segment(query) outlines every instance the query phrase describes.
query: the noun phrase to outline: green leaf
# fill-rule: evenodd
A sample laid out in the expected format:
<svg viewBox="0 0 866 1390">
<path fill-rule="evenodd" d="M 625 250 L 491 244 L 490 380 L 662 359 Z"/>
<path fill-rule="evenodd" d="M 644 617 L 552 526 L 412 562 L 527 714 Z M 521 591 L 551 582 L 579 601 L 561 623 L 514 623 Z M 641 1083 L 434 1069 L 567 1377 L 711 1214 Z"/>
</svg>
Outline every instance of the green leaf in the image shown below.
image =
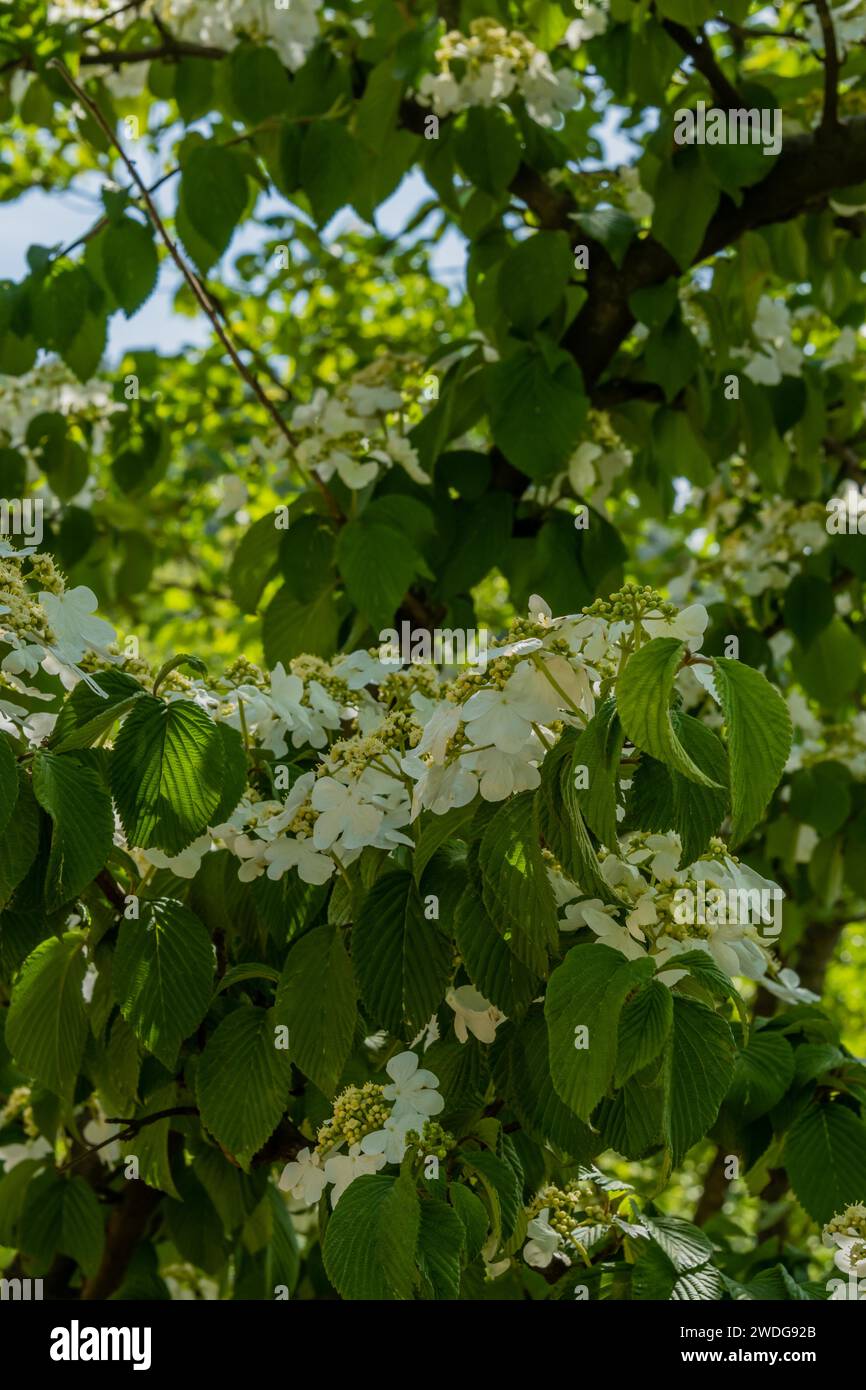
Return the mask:
<svg viewBox="0 0 866 1390">
<path fill-rule="evenodd" d="M 5 736 L 0 736 L 0 836 L 4 832 L 11 818 L 18 799 L 19 781 L 17 761 L 10 742 Z"/>
<path fill-rule="evenodd" d="M 692 716 L 678 714 L 673 717 L 674 731 L 688 757 L 719 786 L 700 786 L 680 773 L 644 754 L 633 776 L 628 807 L 628 827 L 652 831 L 676 831 L 682 844 L 681 864 L 687 865 L 697 860 L 706 848 L 711 837 L 717 833 L 728 808 L 728 763 L 726 750 L 714 732 Z"/>
<path fill-rule="evenodd" d="M 666 1060 L 666 1080 L 665 1135 L 674 1168 L 679 1166 L 689 1149 L 704 1135 L 714 1122 L 733 1077 L 736 1051 L 729 1024 L 702 1003 L 675 995 L 673 1028 L 668 1044 Z"/>
<path fill-rule="evenodd" d="M 33 791 L 39 803 L 50 816 L 53 824 L 50 853 L 45 880 L 46 899 L 50 906 L 59 906 L 74 897 L 90 884 L 105 864 L 112 848 L 114 824 L 110 798 L 96 772 L 78 763 L 75 756 L 38 752 L 33 762 Z"/>
<path fill-rule="evenodd" d="M 731 659 L 716 656 L 714 662 L 717 689 L 726 722 L 731 771 L 732 816 L 731 843 L 740 842 L 760 819 L 780 778 L 789 754 L 792 741 L 792 722 L 785 702 L 778 692 L 760 672 Z"/>
<path fill-rule="evenodd" d="M 553 313 L 560 301 L 571 278 L 573 264 L 571 246 L 567 235 L 560 231 L 539 231 L 516 246 L 504 260 L 498 280 L 498 290 L 501 307 L 511 323 L 524 332 L 530 332 Z"/>
<path fill-rule="evenodd" d="M 276 568 L 282 540 L 286 533 L 276 528 L 274 513 L 268 513 L 252 524 L 242 537 L 232 558 L 228 578 L 232 594 L 244 613 L 255 613 L 263 591 Z"/>
<path fill-rule="evenodd" d="M 127 318 L 131 317 L 150 296 L 156 285 L 158 274 L 158 258 L 151 231 L 142 224 L 129 218 L 109 224 L 103 236 L 101 249 L 102 265 L 106 282 Z"/>
<path fill-rule="evenodd" d="M 341 529 L 336 548 L 336 559 L 350 599 L 377 631 L 389 628 L 409 586 L 420 575 L 432 577 L 423 559 L 409 536 L 388 522 L 363 516 L 350 522 Z"/>
<path fill-rule="evenodd" d="M 521 157 L 521 148 L 514 124 L 501 108 L 473 106 L 469 110 L 462 128 L 458 129 L 456 140 L 457 157 L 464 172 L 474 185 L 493 196 L 506 189 L 517 172 Z"/>
<path fill-rule="evenodd" d="M 427 865 L 439 848 L 453 839 L 459 837 L 459 832 L 468 826 L 475 814 L 475 806 L 471 804 L 461 807 L 454 807 L 443 815 L 426 814 L 420 822 L 420 834 L 413 857 L 413 870 L 416 881 L 420 883 L 421 878 Z"/>
<path fill-rule="evenodd" d="M 207 271 L 225 251 L 245 210 L 247 202 L 247 182 L 243 167 L 234 151 L 209 143 L 202 143 L 195 146 L 182 163 L 180 193 L 178 208 L 178 228 L 188 250 L 202 271 Z"/>
<path fill-rule="evenodd" d="M 456 1155 L 470 1171 L 480 1176 L 493 1213 L 494 1223 L 503 1240 L 507 1240 L 517 1224 L 521 1210 L 521 1184 L 515 1169 L 507 1159 L 485 1148 L 468 1147 L 458 1150 Z"/>
<path fill-rule="evenodd" d="M 551 851 L 567 876 L 588 896 L 600 897 L 604 901 L 616 903 L 617 898 L 600 874 L 597 853 L 581 814 L 578 790 L 575 783 L 579 768 L 585 764 L 574 753 L 581 736 L 577 730 L 567 730 L 552 751 L 545 757 L 541 771 L 541 785 L 536 793 L 540 828 L 546 845 Z"/>
<path fill-rule="evenodd" d="M 281 661 L 285 667 L 296 656 L 303 654 L 331 657 L 338 644 L 340 610 L 332 585 L 321 589 L 312 600 L 302 601 L 293 594 L 287 583 L 274 594 L 263 615 L 262 636 L 266 659 L 271 670 Z"/>
<path fill-rule="evenodd" d="M 21 1071 L 37 1080 L 61 1097 L 70 1098 L 81 1061 L 87 1030 L 87 1023 L 82 988 L 86 967 L 83 951 L 84 939 L 80 933 L 73 932 L 43 941 L 25 962 L 15 986 L 6 1021 L 5 1036 L 7 1044 Z"/>
<path fill-rule="evenodd" d="M 22 768 L 17 771 L 18 795 L 14 805 L 14 819 L 0 839 L 0 909 L 5 908 L 12 897 L 14 891 L 26 876 L 36 857 L 39 848 L 40 820 L 39 808 L 34 796 L 30 780 Z"/>
<path fill-rule="evenodd" d="M 451 1203 L 463 1226 L 464 1236 L 465 1263 L 469 1263 L 477 1257 L 486 1240 L 488 1229 L 488 1219 L 487 1212 L 481 1199 L 469 1188 L 457 1182 L 449 1183 L 448 1191 Z"/>
<path fill-rule="evenodd" d="M 419 1237 L 421 1219 L 418 1195 L 408 1174 L 395 1178 L 379 1174 L 357 1177 L 343 1193 L 328 1223 L 322 1252 L 328 1277 L 343 1299 L 373 1301 L 410 1300 L 413 1296 L 415 1273 L 415 1254 Z"/>
<path fill-rule="evenodd" d="M 57 1252 L 66 1254 L 78 1264 L 86 1275 L 93 1275 L 99 1269 L 104 1243 L 104 1234 L 102 1209 L 91 1186 L 82 1177 L 59 1178 L 49 1169 L 35 1176 L 28 1189 L 20 1222 L 20 1237 L 23 1248 L 41 1260 L 48 1260 Z"/>
<path fill-rule="evenodd" d="M 492 816 L 484 831 L 478 851 L 478 857 L 484 906 L 492 923 L 521 962 L 538 976 L 547 975 L 547 951 L 555 951 L 558 943 L 558 929 L 554 900 L 540 846 L 540 835 L 534 793 L 523 792 L 502 803 Z"/>
<path fill-rule="evenodd" d="M 539 978 L 520 961 L 489 917 L 477 886 L 470 882 L 459 901 L 454 916 L 454 934 L 465 968 L 472 982 L 481 994 L 510 1018 L 522 1013 L 541 988 Z"/>
<path fill-rule="evenodd" d="M 747 1047 L 738 1054 L 734 1076 L 725 1101 L 737 1117 L 748 1123 L 765 1114 L 777 1104 L 794 1080 L 795 1068 L 795 1054 L 788 1040 L 781 1035 L 764 1030 L 751 1038 Z"/>
<path fill-rule="evenodd" d="M 704 168 L 697 149 L 689 149 L 679 153 L 671 164 L 663 164 L 655 184 L 652 234 L 673 257 L 682 271 L 692 264 L 701 246 L 707 226 L 719 203 L 720 189 Z"/>
<path fill-rule="evenodd" d="M 398 1034 L 422 1028 L 442 1001 L 451 970 L 451 946 L 436 921 L 426 919 L 419 891 L 410 872 L 401 870 L 381 876 L 365 896 L 352 933 L 353 958 L 363 998 L 376 1023 Z"/>
<path fill-rule="evenodd" d="M 624 736 L 614 702 L 611 698 L 599 706 L 594 715 L 574 742 L 569 773 L 576 803 L 586 823 L 604 845 L 614 849 L 619 843 L 616 812 L 619 777 L 619 762 Z M 586 788 L 575 786 L 576 769 L 586 767 Z"/>
<path fill-rule="evenodd" d="M 573 1161 L 588 1162 L 599 1150 L 598 1136 L 566 1106 L 554 1089 L 550 1073 L 548 1029 L 543 1013 L 536 1006 L 520 1024 L 509 1022 L 498 1028 L 494 1052 L 494 1072 L 498 1095 L 502 1095 L 528 1133 L 540 1143 L 552 1145 L 564 1158 Z"/>
<path fill-rule="evenodd" d="M 132 703 L 145 693 L 138 682 L 123 672 L 107 670 L 99 673 L 99 687 L 103 694 L 99 694 L 84 682 L 80 683 L 64 703 L 51 735 L 50 742 L 53 752 L 60 753 L 89 747 L 132 707 Z"/>
<path fill-rule="evenodd" d="M 661 1053 L 669 1036 L 673 1022 L 673 1002 L 670 990 L 656 980 L 648 980 L 625 1005 L 620 1016 L 615 1075 L 615 1084 L 620 1086 L 645 1067 Z"/>
<path fill-rule="evenodd" d="M 291 1064 L 288 1051 L 275 1046 L 276 1011 L 242 1005 L 223 1020 L 210 1038 L 200 1060 L 196 1078 L 196 1092 L 203 1125 L 248 1171 L 251 1160 L 277 1127 L 288 1103 L 291 1086 Z"/>
<path fill-rule="evenodd" d="M 241 117 L 251 125 L 259 123 L 285 109 L 289 94 L 289 78 L 274 48 L 245 43 L 236 47 L 229 58 L 231 96 Z"/>
<path fill-rule="evenodd" d="M 670 701 L 676 676 L 686 644 L 675 638 L 660 637 L 652 639 L 629 658 L 617 682 L 616 691 L 617 709 L 627 736 L 636 747 L 675 769 L 686 777 L 706 787 L 718 786 L 713 779 L 705 775 L 688 754 L 677 737 L 671 718 Z"/>
<path fill-rule="evenodd" d="M 455 1211 L 444 1202 L 431 1198 L 421 1201 L 417 1256 L 419 1267 L 431 1285 L 433 1296 L 437 1301 L 448 1301 L 459 1298 L 461 1255 L 465 1242 L 463 1224 Z"/>
<path fill-rule="evenodd" d="M 170 854 L 177 854 L 203 832 L 221 800 L 224 774 L 223 744 L 215 724 L 193 702 L 178 700 L 167 704 L 150 696 L 135 703 L 122 726 L 111 756 L 110 773 L 112 791 L 130 844 L 144 849 L 154 845 Z"/>
<path fill-rule="evenodd" d="M 211 939 L 199 919 L 181 904 L 166 898 L 142 903 L 140 920 L 122 920 L 113 962 L 112 985 L 118 1006 L 143 1046 L 172 1071 L 181 1042 L 195 1031 L 207 1012 L 211 998 L 215 959 Z"/>
<path fill-rule="evenodd" d="M 842 763 L 829 759 L 799 770 L 791 777 L 790 812 L 793 817 L 815 828 L 823 839 L 833 835 L 847 822 L 852 806 L 853 779 L 849 769 Z"/>
<path fill-rule="evenodd" d="M 620 209 L 611 207 L 581 212 L 579 220 L 580 227 L 591 237 L 604 246 L 617 268 L 621 268 L 626 253 L 637 231 L 637 225 L 631 216 Z"/>
<path fill-rule="evenodd" d="M 357 1013 L 356 989 L 351 965 L 338 927 L 322 924 L 304 935 L 290 949 L 279 984 L 276 1011 L 288 1026 L 291 1055 L 295 1063 L 327 1097 L 333 1095 L 351 1049 Z"/>
<path fill-rule="evenodd" d="M 783 613 L 785 623 L 805 649 L 832 622 L 836 611 L 832 587 L 827 581 L 811 575 L 797 574 L 792 580 L 785 593 Z"/>
<path fill-rule="evenodd" d="M 336 120 L 330 119 L 313 122 L 308 128 L 303 141 L 300 164 L 301 184 L 309 199 L 315 220 L 320 227 L 325 225 L 339 209 L 351 200 L 353 187 L 361 165 L 361 149 L 344 124 Z"/>
<path fill-rule="evenodd" d="M 824 1224 L 849 1204 L 861 1202 L 866 1188 L 866 1126 L 851 1109 L 838 1101 L 834 1103 L 810 1106 L 796 1122 L 787 1135 L 783 1157 L 793 1190 L 802 1205 L 815 1222 Z"/>
<path fill-rule="evenodd" d="M 620 1014 L 627 997 L 654 973 L 654 965 L 648 957 L 629 962 L 621 953 L 601 944 L 587 944 L 573 947 L 549 979 L 544 1009 L 549 1031 L 551 1077 L 556 1091 L 568 1107 L 583 1120 L 588 1120 L 594 1107 L 606 1092 L 613 1076 L 616 1057 Z M 586 1035 L 576 1031 L 586 1028 Z"/>
<path fill-rule="evenodd" d="M 549 477 L 562 469 L 579 440 L 588 405 L 580 370 L 568 354 L 556 354 L 552 361 L 534 347 L 525 344 L 503 360 L 487 368 L 485 374 L 485 389 L 493 439 L 512 465 L 534 480 Z"/>
</svg>

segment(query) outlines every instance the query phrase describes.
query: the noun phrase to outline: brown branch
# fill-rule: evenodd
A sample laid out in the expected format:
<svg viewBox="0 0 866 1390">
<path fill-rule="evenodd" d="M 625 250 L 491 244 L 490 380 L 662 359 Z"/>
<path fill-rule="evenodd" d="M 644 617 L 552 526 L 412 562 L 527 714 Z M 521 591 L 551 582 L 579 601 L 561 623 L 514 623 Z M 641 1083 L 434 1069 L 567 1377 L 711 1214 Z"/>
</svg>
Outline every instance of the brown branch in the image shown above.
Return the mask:
<svg viewBox="0 0 866 1390">
<path fill-rule="evenodd" d="M 814 0 L 821 27 L 824 44 L 824 104 L 819 130 L 823 132 L 832 131 L 839 127 L 838 112 L 838 83 L 840 67 L 835 31 L 827 0 Z"/>
<path fill-rule="evenodd" d="M 188 284 L 196 300 L 209 319 L 220 341 L 236 369 L 292 448 L 296 448 L 297 441 L 281 413 L 270 399 L 255 374 L 244 364 L 234 343 L 228 327 L 223 325 L 198 277 L 186 261 L 167 229 L 135 164 L 126 153 L 112 128 L 99 107 L 74 79 L 65 64 L 60 59 L 51 59 L 47 66 L 56 68 L 117 151 L 140 195 L 149 218 L 175 264 Z M 319 488 L 332 515 L 338 520 L 342 520 L 342 513 L 330 490 L 315 472 L 305 475 L 308 481 L 313 480 Z"/>
<path fill-rule="evenodd" d="M 724 74 L 713 52 L 709 38 L 702 26 L 696 35 L 684 26 L 672 20 L 664 19 L 661 26 L 685 53 L 691 58 L 695 68 L 705 77 L 712 91 L 722 104 L 729 108 L 738 109 L 744 104 L 736 88 Z"/>
<path fill-rule="evenodd" d="M 226 56 L 227 50 L 214 46 L 171 40 L 170 42 L 137 49 L 125 49 L 97 50 L 81 55 L 79 61 L 82 66 L 106 66 L 119 67 L 126 63 L 147 62 L 157 60 L 174 60 L 184 57 L 195 57 L 216 60 Z"/>
<path fill-rule="evenodd" d="M 123 912 L 126 905 L 126 896 L 120 886 L 107 868 L 103 868 L 96 877 L 94 881 L 106 898 L 118 912 Z"/>
<path fill-rule="evenodd" d="M 96 1273 L 85 1281 L 81 1294 L 82 1301 L 106 1300 L 120 1287 L 136 1247 L 145 1234 L 151 1219 L 165 1194 L 139 1180 L 128 1180 L 122 1200 L 109 1217 L 102 1260 Z"/>
</svg>

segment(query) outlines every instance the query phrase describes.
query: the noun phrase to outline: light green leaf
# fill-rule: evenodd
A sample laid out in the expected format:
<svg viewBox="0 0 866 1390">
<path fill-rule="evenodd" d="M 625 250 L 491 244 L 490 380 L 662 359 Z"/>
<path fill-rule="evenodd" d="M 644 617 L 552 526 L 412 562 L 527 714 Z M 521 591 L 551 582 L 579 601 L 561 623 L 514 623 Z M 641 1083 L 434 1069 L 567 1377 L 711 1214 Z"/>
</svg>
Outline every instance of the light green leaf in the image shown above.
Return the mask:
<svg viewBox="0 0 866 1390">
<path fill-rule="evenodd" d="M 146 848 L 154 845 L 172 855 L 180 852 L 202 833 L 221 800 L 224 772 L 224 747 L 216 726 L 193 702 L 179 700 L 166 704 L 152 696 L 137 700 L 125 721 L 113 749 L 110 768 L 112 790 L 130 845 Z"/>
<path fill-rule="evenodd" d="M 485 369 L 485 389 L 493 439 L 512 465 L 535 480 L 551 476 L 561 470 L 578 442 L 588 406 L 581 372 L 571 357 L 563 352 L 551 361 L 531 345 L 523 345 L 503 360 Z"/>
<path fill-rule="evenodd" d="M 158 273 L 158 258 L 151 231 L 142 224 L 128 217 L 109 225 L 103 236 L 101 250 L 102 266 L 107 284 L 127 318 L 131 317 L 149 297 L 156 285 Z"/>
<path fill-rule="evenodd" d="M 624 1006 L 620 1019 L 615 1075 L 616 1086 L 620 1086 L 655 1059 L 663 1049 L 673 1024 L 673 1004 L 670 990 L 656 980 L 648 980 Z"/>
<path fill-rule="evenodd" d="M 654 965 L 647 956 L 630 962 L 621 953 L 601 944 L 586 944 L 573 947 L 550 977 L 544 1009 L 549 1031 L 551 1077 L 556 1091 L 568 1107 L 583 1120 L 588 1120 L 594 1107 L 606 1092 L 614 1074 L 620 1014 L 627 996 L 654 973 Z"/>
<path fill-rule="evenodd" d="M 791 719 L 784 699 L 760 672 L 735 660 L 716 656 L 714 660 L 716 685 L 726 722 L 731 771 L 732 819 L 731 837 L 733 844 L 741 841 L 760 819 L 780 778 L 789 754 L 793 735 Z"/>
<path fill-rule="evenodd" d="M 195 146 L 183 161 L 178 209 L 178 228 L 188 250 L 202 271 L 207 271 L 225 251 L 245 210 L 247 202 L 247 181 L 241 164 L 235 152 L 210 143 L 202 143 Z"/>
<path fill-rule="evenodd" d="M 659 637 L 651 640 L 629 658 L 617 682 L 616 691 L 617 708 L 625 732 L 635 746 L 705 787 L 713 787 L 719 785 L 704 773 L 689 756 L 680 742 L 672 724 L 670 702 L 676 676 L 686 644 L 675 638 Z"/>
<path fill-rule="evenodd" d="M 665 1098 L 665 1133 L 674 1168 L 680 1164 L 688 1151 L 707 1131 L 713 1123 L 733 1077 L 736 1051 L 729 1024 L 702 1003 L 675 995 L 673 1029 L 667 1046 Z"/>
</svg>

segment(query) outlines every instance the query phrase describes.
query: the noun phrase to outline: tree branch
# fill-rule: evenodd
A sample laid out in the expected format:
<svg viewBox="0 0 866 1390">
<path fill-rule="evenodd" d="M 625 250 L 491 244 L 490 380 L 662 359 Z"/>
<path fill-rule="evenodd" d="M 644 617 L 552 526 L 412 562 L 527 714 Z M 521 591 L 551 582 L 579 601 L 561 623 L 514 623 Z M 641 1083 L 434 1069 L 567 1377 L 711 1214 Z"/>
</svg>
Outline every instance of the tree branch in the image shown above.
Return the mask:
<svg viewBox="0 0 866 1390">
<path fill-rule="evenodd" d="M 724 74 L 713 52 L 711 42 L 702 26 L 696 35 L 684 26 L 672 20 L 664 19 L 661 26 L 685 53 L 691 58 L 695 68 L 705 77 L 713 93 L 723 105 L 731 109 L 737 109 L 744 105 L 736 88 Z"/>
<path fill-rule="evenodd" d="M 834 27 L 827 0 L 814 0 L 821 27 L 824 44 L 824 103 L 820 127 L 821 132 L 831 131 L 838 128 L 838 82 L 840 66 Z"/>
<path fill-rule="evenodd" d="M 223 325 L 206 291 L 169 233 L 135 164 L 126 153 L 111 126 L 98 106 L 74 79 L 65 64 L 60 59 L 51 59 L 48 66 L 55 67 L 117 151 L 139 193 L 150 221 L 191 290 L 196 300 L 209 319 L 219 339 L 235 367 L 292 448 L 296 449 L 297 441 L 281 413 L 270 399 L 256 376 L 243 362 L 227 327 Z M 318 486 L 332 515 L 338 520 L 342 520 L 342 514 L 334 496 L 314 470 L 304 476 Z"/>
</svg>

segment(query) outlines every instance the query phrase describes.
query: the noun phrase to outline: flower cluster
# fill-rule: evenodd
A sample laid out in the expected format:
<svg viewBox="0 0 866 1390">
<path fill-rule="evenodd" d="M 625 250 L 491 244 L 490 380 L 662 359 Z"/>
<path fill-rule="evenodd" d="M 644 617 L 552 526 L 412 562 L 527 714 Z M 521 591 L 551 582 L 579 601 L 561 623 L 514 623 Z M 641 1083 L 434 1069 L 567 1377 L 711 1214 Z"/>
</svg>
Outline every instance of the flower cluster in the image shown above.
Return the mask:
<svg viewBox="0 0 866 1390">
<path fill-rule="evenodd" d="M 417 91 L 418 101 L 431 107 L 437 115 L 444 116 L 476 106 L 494 106 L 515 95 L 523 98 L 529 116 L 540 125 L 551 126 L 560 122 L 563 113 L 577 105 L 578 93 L 574 72 L 569 68 L 559 71 L 553 68 L 549 56 L 519 31 L 509 30 L 493 18 L 477 18 L 470 23 L 468 35 L 454 30 L 445 34 L 436 51 L 439 72 L 423 76 Z M 574 47 L 581 40 L 578 31 L 573 29 Z"/>
<path fill-rule="evenodd" d="M 780 970 L 771 946 L 780 929 L 779 912 L 783 895 L 779 886 L 730 856 L 722 840 L 714 838 L 704 858 L 680 869 L 681 845 L 678 835 L 635 832 L 622 836 L 616 851 L 600 853 L 600 875 L 611 891 L 611 901 L 586 897 L 553 866 L 548 873 L 561 914 L 560 929 L 568 933 L 587 927 L 599 941 L 633 960 L 649 954 L 657 964 L 657 979 L 671 988 L 689 973 L 676 967 L 676 957 L 687 952 L 704 951 L 728 977 L 740 976 L 759 981 L 770 992 L 790 1003 L 814 1002 L 818 997 L 802 987 L 794 971 Z"/>
<path fill-rule="evenodd" d="M 421 419 L 425 400 L 420 361 L 382 356 L 333 389 L 318 388 L 309 403 L 295 407 L 290 424 L 299 437 L 296 459 L 306 468 L 315 470 L 325 483 L 336 474 L 347 487 L 356 491 L 371 484 L 382 472 L 399 465 L 417 484 L 430 482 L 406 433 L 407 420 Z"/>
<path fill-rule="evenodd" d="M 847 1207 L 843 1212 L 836 1214 L 824 1228 L 822 1235 L 822 1243 L 834 1251 L 834 1263 L 841 1272 L 859 1277 L 866 1277 L 866 1205 L 859 1203 Z"/>
<path fill-rule="evenodd" d="M 556 1260 L 567 1267 L 576 1259 L 588 1262 L 592 1252 L 609 1242 L 612 1236 L 620 1242 L 625 1235 L 634 1239 L 647 1238 L 649 1233 L 635 1208 L 632 1187 L 627 1183 L 607 1178 L 596 1168 L 580 1168 L 578 1176 L 564 1188 L 552 1185 L 543 1188 L 529 1208 L 528 1238 L 523 1250 L 523 1259 L 534 1268 L 545 1269 Z"/>
<path fill-rule="evenodd" d="M 453 1141 L 439 1125 L 428 1126 L 429 1118 L 441 1112 L 445 1103 L 438 1090 L 438 1077 L 419 1066 L 417 1054 L 409 1050 L 392 1057 L 384 1067 L 391 1081 L 383 1086 L 369 1081 L 362 1087 L 350 1086 L 335 1099 L 331 1118 L 319 1129 L 316 1147 L 302 1149 L 295 1160 L 285 1165 L 278 1185 L 304 1206 L 314 1205 L 330 1183 L 330 1202 L 334 1207 L 351 1182 L 360 1176 L 379 1171 L 388 1164 L 400 1164 L 410 1143 L 423 1156 L 429 1153 L 444 1157 Z"/>
<path fill-rule="evenodd" d="M 32 546 L 16 549 L 5 541 L 0 542 L 0 643 L 9 648 L 0 660 L 0 686 L 39 701 L 53 701 L 54 695 L 27 683 L 41 669 L 60 680 L 70 690 L 81 678 L 96 688 L 94 680 L 80 666 L 86 654 L 96 651 L 105 662 L 110 661 L 109 645 L 115 642 L 116 634 L 109 622 L 94 616 L 98 600 L 90 589 L 81 585 L 67 591 L 63 577 L 49 555 L 37 554 Z M 35 740 L 46 736 L 53 724 L 55 716 L 34 714 L 16 703 L 0 699 L 0 728 Z"/>
</svg>

